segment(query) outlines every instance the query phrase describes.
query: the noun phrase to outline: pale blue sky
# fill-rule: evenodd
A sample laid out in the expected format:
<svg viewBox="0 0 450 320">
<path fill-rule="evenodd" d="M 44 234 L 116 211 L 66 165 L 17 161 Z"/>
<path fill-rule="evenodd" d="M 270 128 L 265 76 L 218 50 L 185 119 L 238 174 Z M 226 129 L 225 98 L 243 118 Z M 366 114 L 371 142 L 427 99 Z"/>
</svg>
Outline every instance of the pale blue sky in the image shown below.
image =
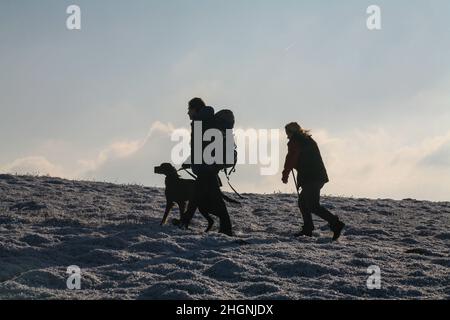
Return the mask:
<svg viewBox="0 0 450 320">
<path fill-rule="evenodd" d="M 79 178 L 161 185 L 163 180 L 152 173 L 152 166 L 170 158 L 170 146 L 163 124 L 187 128 L 186 103 L 192 96 L 201 96 L 212 105 L 233 108 L 241 128 L 282 128 L 286 122 L 294 120 L 317 133 L 332 180 L 325 191 L 332 194 L 371 197 L 411 197 L 435 200 L 450 200 L 450 92 L 450 2 L 446 0 L 418 1 L 255 1 L 197 1 L 122 1 L 0 0 L 0 170 L 8 172 L 35 172 Z M 234 180 L 240 190 L 262 192 L 291 191 L 292 186 L 282 186 L 279 177 L 261 178 L 255 168 L 242 168 Z M 68 31 L 65 26 L 66 9 L 71 4 L 80 5 L 82 12 L 82 31 Z M 382 8 L 382 31 L 371 32 L 366 29 L 366 8 L 373 3 Z M 117 143 L 143 140 L 154 122 L 162 124 L 138 151 L 123 154 L 117 151 Z"/>
</svg>

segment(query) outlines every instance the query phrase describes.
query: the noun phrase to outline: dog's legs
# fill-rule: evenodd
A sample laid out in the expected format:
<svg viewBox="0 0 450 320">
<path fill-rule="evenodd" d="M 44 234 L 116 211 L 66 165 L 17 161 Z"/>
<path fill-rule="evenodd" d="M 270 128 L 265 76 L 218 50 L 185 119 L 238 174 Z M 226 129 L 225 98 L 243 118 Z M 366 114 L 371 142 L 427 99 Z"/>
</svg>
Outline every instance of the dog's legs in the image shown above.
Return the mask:
<svg viewBox="0 0 450 320">
<path fill-rule="evenodd" d="M 205 218 L 208 222 L 208 226 L 206 230 L 204 231 L 207 233 L 211 230 L 214 224 L 214 221 L 210 216 L 207 211 L 203 208 L 198 208 L 200 212 Z"/>
<path fill-rule="evenodd" d="M 166 223 L 168 215 L 174 204 L 175 203 L 171 201 L 167 201 L 166 206 L 165 212 L 162 220 L 160 225 L 164 225 Z"/>
<path fill-rule="evenodd" d="M 180 221 L 182 220 L 185 213 L 186 207 L 186 202 L 182 201 L 178 202 L 178 203 L 180 214 Z"/>
</svg>

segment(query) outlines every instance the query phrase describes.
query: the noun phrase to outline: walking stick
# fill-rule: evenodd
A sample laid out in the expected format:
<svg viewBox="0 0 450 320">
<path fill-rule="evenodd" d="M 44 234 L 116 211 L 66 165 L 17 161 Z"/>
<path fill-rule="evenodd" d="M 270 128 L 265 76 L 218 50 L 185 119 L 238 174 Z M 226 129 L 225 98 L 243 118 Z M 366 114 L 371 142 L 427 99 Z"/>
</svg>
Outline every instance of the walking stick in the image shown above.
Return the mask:
<svg viewBox="0 0 450 320">
<path fill-rule="evenodd" d="M 296 189 L 296 190 L 298 197 L 298 205 L 301 212 L 300 196 L 300 193 L 299 192 L 297 183 L 294 171 L 292 169 L 292 172 L 291 170 L 292 174 L 294 181 Z"/>
<path fill-rule="evenodd" d="M 296 189 L 297 194 L 300 199 L 300 194 L 298 190 L 298 187 L 295 175 L 294 170 L 291 170 L 292 174 Z"/>
</svg>

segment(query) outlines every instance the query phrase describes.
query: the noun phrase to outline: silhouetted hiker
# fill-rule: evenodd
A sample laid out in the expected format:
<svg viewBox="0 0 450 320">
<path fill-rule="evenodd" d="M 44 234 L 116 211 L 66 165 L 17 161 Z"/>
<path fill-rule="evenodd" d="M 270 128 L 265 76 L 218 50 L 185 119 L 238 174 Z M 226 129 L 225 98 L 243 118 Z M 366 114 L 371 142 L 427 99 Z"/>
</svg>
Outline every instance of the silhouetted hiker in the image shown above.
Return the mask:
<svg viewBox="0 0 450 320">
<path fill-rule="evenodd" d="M 193 172 L 197 176 L 196 180 L 193 200 L 189 204 L 187 210 L 182 219 L 181 225 L 187 227 L 193 216 L 197 207 L 201 210 L 207 211 L 220 218 L 220 223 L 219 232 L 231 236 L 232 234 L 232 227 L 229 215 L 220 188 L 220 184 L 218 174 L 221 168 L 214 164 L 210 165 L 206 164 L 202 156 L 201 163 L 194 163 L 195 137 L 197 133 L 203 137 L 204 132 L 209 129 L 214 128 L 214 110 L 211 106 L 206 106 L 202 99 L 198 98 L 194 98 L 189 103 L 188 114 L 191 120 L 191 164 L 183 164 L 183 168 L 191 167 Z M 194 120 L 202 123 L 202 132 L 195 132 Z M 201 152 L 203 156 L 204 149 L 210 142 L 202 140 Z"/>
<path fill-rule="evenodd" d="M 286 125 L 285 130 L 289 140 L 288 147 L 288 151 L 282 175 L 282 181 L 286 184 L 293 169 L 297 169 L 297 191 L 300 186 L 303 189 L 299 195 L 298 203 L 303 217 L 304 225 L 300 233 L 295 236 L 307 236 L 311 237 L 314 227 L 312 217 L 312 212 L 328 222 L 333 233 L 333 240 L 337 240 L 340 236 L 342 230 L 345 225 L 340 221 L 338 217 L 329 212 L 327 209 L 320 205 L 320 190 L 329 180 L 317 143 L 313 139 L 307 130 L 302 129 L 297 123 L 293 122 Z"/>
</svg>

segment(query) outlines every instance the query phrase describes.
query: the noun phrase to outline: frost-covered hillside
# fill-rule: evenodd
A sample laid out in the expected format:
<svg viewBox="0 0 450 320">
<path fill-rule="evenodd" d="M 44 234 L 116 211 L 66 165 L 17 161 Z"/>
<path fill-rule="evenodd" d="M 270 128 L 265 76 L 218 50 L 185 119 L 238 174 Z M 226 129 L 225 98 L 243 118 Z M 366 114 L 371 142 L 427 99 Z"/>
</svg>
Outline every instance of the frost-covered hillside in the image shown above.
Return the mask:
<svg viewBox="0 0 450 320">
<path fill-rule="evenodd" d="M 292 234 L 299 230 L 301 221 L 294 194 L 247 194 L 241 206 L 235 205 L 229 206 L 236 236 L 232 238 L 217 234 L 218 220 L 211 234 L 202 233 L 207 223 L 201 215 L 196 215 L 190 231 L 180 230 L 171 225 L 159 226 L 165 205 L 163 189 L 129 185 L 74 181 L 45 177 L 0 175 L 0 299 L 20 298 L 33 299 L 247 299 L 358 299 L 387 298 L 414 299 L 450 299 L 450 202 L 437 203 L 407 199 L 402 201 L 325 197 L 323 203 L 348 224 L 339 242 L 331 243 L 329 230 L 323 221 L 316 220 L 317 229 L 313 239 L 293 238 Z M 77 265 L 82 269 L 81 291 L 66 290 L 66 268 L 71 265 Z M 370 290 L 366 288 L 367 268 L 377 264 L 381 270 L 382 289 Z M 179 216 L 176 209 L 171 217 Z"/>
</svg>

